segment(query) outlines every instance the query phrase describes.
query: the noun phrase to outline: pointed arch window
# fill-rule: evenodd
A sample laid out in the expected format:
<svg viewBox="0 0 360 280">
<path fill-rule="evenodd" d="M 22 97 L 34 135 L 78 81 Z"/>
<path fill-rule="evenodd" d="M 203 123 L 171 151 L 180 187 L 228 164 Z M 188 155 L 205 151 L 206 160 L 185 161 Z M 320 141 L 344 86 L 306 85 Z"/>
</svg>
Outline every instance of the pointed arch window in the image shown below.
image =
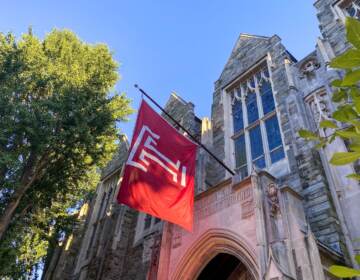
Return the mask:
<svg viewBox="0 0 360 280">
<path fill-rule="evenodd" d="M 242 104 L 241 100 L 237 99 L 236 99 L 232 107 L 233 117 L 233 123 L 234 131 L 235 133 L 240 131 L 244 128 L 243 113 Z"/>
<path fill-rule="evenodd" d="M 261 169 L 270 167 L 273 164 L 285 158 L 284 150 L 278 120 L 276 113 L 273 92 L 267 66 L 253 73 L 245 82 L 240 82 L 229 92 L 232 99 L 232 112 L 233 134 L 232 138 L 234 142 L 235 162 L 236 168 L 243 178 L 249 174 L 252 164 Z"/>
<path fill-rule="evenodd" d="M 346 16 L 347 17 L 352 17 L 356 19 L 360 20 L 360 0 L 340 0 L 336 2 L 335 2 L 332 7 L 336 17 L 338 17 L 343 20 L 345 21 Z"/>
<path fill-rule="evenodd" d="M 271 163 L 275 163 L 285 157 L 284 152 L 282 145 L 282 142 L 280 132 L 278 121 L 276 115 L 273 116 L 265 120 L 265 125 L 266 129 L 269 148 Z"/>
<path fill-rule="evenodd" d="M 260 88 L 260 93 L 262 104 L 264 116 L 265 115 L 275 110 L 275 105 L 273 95 L 271 85 L 269 81 L 265 81 L 261 83 Z"/>
<path fill-rule="evenodd" d="M 246 107 L 248 114 L 248 123 L 251 124 L 257 120 L 258 120 L 259 116 L 257 104 L 256 93 L 252 93 L 252 92 L 246 95 Z"/>
<path fill-rule="evenodd" d="M 253 164 L 259 168 L 265 168 L 266 164 L 265 162 L 263 145 L 262 141 L 262 137 L 260 128 L 260 124 L 249 130 L 250 140 L 251 155 Z"/>
<path fill-rule="evenodd" d="M 247 162 L 246 151 L 245 136 L 246 135 L 242 134 L 234 140 L 236 157 L 235 155 L 236 166 L 238 170 L 242 177 L 246 177 L 248 174 Z"/>
</svg>

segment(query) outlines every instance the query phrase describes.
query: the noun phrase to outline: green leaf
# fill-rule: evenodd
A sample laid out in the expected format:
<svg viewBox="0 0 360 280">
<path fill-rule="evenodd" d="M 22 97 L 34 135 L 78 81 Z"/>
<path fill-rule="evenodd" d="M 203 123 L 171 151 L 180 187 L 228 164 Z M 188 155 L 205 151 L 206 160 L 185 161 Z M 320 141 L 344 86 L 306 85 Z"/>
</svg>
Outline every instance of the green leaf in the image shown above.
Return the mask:
<svg viewBox="0 0 360 280">
<path fill-rule="evenodd" d="M 332 86 L 337 87 L 341 87 L 342 85 L 342 83 L 343 81 L 339 79 L 332 81 L 331 84 Z"/>
<path fill-rule="evenodd" d="M 356 120 L 352 120 L 348 122 L 353 125 L 355 127 L 359 127 L 360 129 L 360 121 L 355 119 Z"/>
<path fill-rule="evenodd" d="M 334 266 L 330 266 L 329 271 L 332 274 L 340 278 L 348 278 L 358 276 L 360 275 L 360 271 L 355 269 L 349 268 L 344 266 L 332 265 Z"/>
<path fill-rule="evenodd" d="M 314 133 L 310 131 L 302 129 L 301 128 L 298 132 L 300 137 L 311 140 L 319 140 L 319 137 Z"/>
<path fill-rule="evenodd" d="M 360 22 L 357 20 L 351 17 L 347 17 L 346 20 L 346 28 L 347 38 L 348 40 L 355 48 L 360 49 Z"/>
<path fill-rule="evenodd" d="M 348 86 L 355 85 L 359 82 L 360 78 L 360 70 L 356 70 L 354 71 L 348 72 L 345 76 L 341 84 L 341 86 Z"/>
<path fill-rule="evenodd" d="M 360 255 L 356 255 L 355 258 L 356 262 L 360 265 Z"/>
<path fill-rule="evenodd" d="M 354 104 L 355 109 L 357 112 L 358 114 L 360 111 L 360 94 L 358 89 L 356 88 L 352 88 L 350 92 L 350 94 L 352 98 L 352 100 Z"/>
<path fill-rule="evenodd" d="M 345 177 L 352 179 L 360 180 L 360 175 L 355 173 L 353 173 L 348 175 Z"/>
<path fill-rule="evenodd" d="M 339 106 L 337 110 L 333 113 L 332 117 L 336 120 L 340 121 L 341 122 L 348 122 L 358 117 L 358 115 L 351 105 L 347 104 L 345 105 Z"/>
<path fill-rule="evenodd" d="M 352 138 L 360 138 L 360 135 L 353 129 L 355 128 L 348 128 L 350 129 L 343 130 L 339 130 L 335 132 L 335 134 L 343 138 L 349 139 Z"/>
<path fill-rule="evenodd" d="M 332 101 L 337 102 L 343 101 L 342 100 L 347 98 L 347 92 L 344 90 L 338 90 L 338 91 L 334 93 L 332 97 Z"/>
<path fill-rule="evenodd" d="M 334 153 L 333 157 L 331 158 L 330 163 L 334 165 L 345 165 L 353 162 L 360 158 L 360 152 L 337 152 L 339 153 Z"/>
<path fill-rule="evenodd" d="M 323 128 L 337 128 L 337 125 L 331 121 L 329 120 L 324 120 L 320 122 L 320 127 Z"/>
<path fill-rule="evenodd" d="M 353 143 L 349 145 L 349 148 L 351 151 L 360 152 L 360 145 L 358 144 Z"/>
<path fill-rule="evenodd" d="M 349 69 L 360 66 L 360 50 L 352 49 L 350 49 L 346 51 L 346 52 L 335 58 L 331 61 L 330 66 L 334 68 Z"/>
</svg>

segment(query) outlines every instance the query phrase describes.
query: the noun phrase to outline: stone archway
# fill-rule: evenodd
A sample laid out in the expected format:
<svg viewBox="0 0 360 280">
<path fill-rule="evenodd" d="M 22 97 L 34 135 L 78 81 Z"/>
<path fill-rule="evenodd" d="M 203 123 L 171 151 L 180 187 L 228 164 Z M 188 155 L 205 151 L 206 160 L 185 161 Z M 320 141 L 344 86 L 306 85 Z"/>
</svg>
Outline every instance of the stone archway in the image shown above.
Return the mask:
<svg viewBox="0 0 360 280">
<path fill-rule="evenodd" d="M 201 272 L 196 280 L 254 280 L 251 274 L 245 265 L 236 257 L 232 255 L 225 253 L 219 253 L 211 260 L 209 262 Z"/>
<path fill-rule="evenodd" d="M 233 232 L 222 229 L 211 229 L 202 235 L 193 245 L 182 258 L 173 275 L 172 279 L 177 280 L 193 280 L 198 278 L 204 270 L 208 264 L 220 254 L 223 254 L 232 256 L 239 260 L 239 264 L 242 264 L 247 271 L 250 279 L 259 279 L 258 266 L 256 260 L 256 254 L 254 248 L 251 248 L 245 240 Z"/>
</svg>

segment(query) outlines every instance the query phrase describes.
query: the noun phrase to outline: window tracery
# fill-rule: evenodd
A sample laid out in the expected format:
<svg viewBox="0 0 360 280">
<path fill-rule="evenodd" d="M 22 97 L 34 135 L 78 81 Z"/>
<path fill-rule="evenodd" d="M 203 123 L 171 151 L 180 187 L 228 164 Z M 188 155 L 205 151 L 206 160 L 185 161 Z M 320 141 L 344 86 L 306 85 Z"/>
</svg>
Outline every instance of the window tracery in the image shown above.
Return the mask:
<svg viewBox="0 0 360 280">
<path fill-rule="evenodd" d="M 330 101 L 329 98 L 324 89 L 322 89 L 308 95 L 305 99 L 305 103 L 307 104 L 312 114 L 312 116 L 314 128 L 318 129 L 319 127 L 320 122 L 325 119 L 329 119 L 331 115 Z"/>
<path fill-rule="evenodd" d="M 360 0 L 342 0 L 344 1 L 339 1 L 335 3 L 333 8 L 336 16 L 341 18 L 343 20 L 348 16 L 360 20 Z"/>
<path fill-rule="evenodd" d="M 301 73 L 304 75 L 308 75 L 314 72 L 314 71 L 320 67 L 320 65 L 317 60 L 316 58 L 311 58 L 304 62 L 300 68 Z"/>
<path fill-rule="evenodd" d="M 248 175 L 253 165 L 261 169 L 265 168 L 285 157 L 279 126 L 275 109 L 275 103 L 269 73 L 266 66 L 255 72 L 249 77 L 227 92 L 230 94 L 232 111 L 233 134 L 236 169 L 242 178 Z"/>
<path fill-rule="evenodd" d="M 357 0 L 353 1 L 344 1 L 339 5 L 346 14 L 348 16 L 358 19 L 360 19 L 360 0 Z"/>
</svg>

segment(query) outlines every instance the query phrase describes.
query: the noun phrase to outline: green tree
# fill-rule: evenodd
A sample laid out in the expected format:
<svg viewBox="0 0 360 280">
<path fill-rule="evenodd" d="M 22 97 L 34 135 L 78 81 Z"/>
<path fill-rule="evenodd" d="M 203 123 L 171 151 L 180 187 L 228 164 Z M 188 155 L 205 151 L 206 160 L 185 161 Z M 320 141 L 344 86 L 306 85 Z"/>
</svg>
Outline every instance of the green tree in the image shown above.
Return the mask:
<svg viewBox="0 0 360 280">
<path fill-rule="evenodd" d="M 333 95 L 332 100 L 338 105 L 336 111 L 333 112 L 331 119 L 320 121 L 320 128 L 329 129 L 333 129 L 333 134 L 329 137 L 321 137 L 317 134 L 307 130 L 299 130 L 300 137 L 318 142 L 317 147 L 321 148 L 333 141 L 337 136 L 349 143 L 349 151 L 345 152 L 338 152 L 333 154 L 330 163 L 334 165 L 343 165 L 350 164 L 360 159 L 360 91 L 359 87 L 360 77 L 360 22 L 352 18 L 346 18 L 346 32 L 347 40 L 351 43 L 352 47 L 342 54 L 331 61 L 330 66 L 336 68 L 343 70 L 344 74 L 343 79 L 333 81 L 332 85 L 336 90 Z M 351 277 L 360 276 L 360 270 L 355 269 L 343 266 L 330 266 L 330 272 L 336 276 L 346 278 Z M 353 174 L 348 174 L 347 177 L 360 181 L 360 175 L 355 173 Z M 358 254 L 354 259 L 360 266 L 360 257 Z"/>
<path fill-rule="evenodd" d="M 30 32 L 18 40 L 11 34 L 0 34 L 0 241 L 0 259 L 5 256 L 4 252 L 12 245 L 15 249 L 18 262 L 19 250 L 26 243 L 32 246 L 42 245 L 44 233 L 51 234 L 50 229 L 56 228 L 56 224 L 68 220 L 67 209 L 76 206 L 82 196 L 95 186 L 88 182 L 95 174 L 95 167 L 102 167 L 111 157 L 116 148 L 119 132 L 116 126 L 116 121 L 124 121 L 132 111 L 129 105 L 129 101 L 124 94 L 109 94 L 118 79 L 117 66 L 107 46 L 103 44 L 85 44 L 74 34 L 67 30 L 52 30 L 42 41 Z M 37 223 L 42 223 L 41 231 L 37 232 Z M 33 249 L 34 256 L 42 250 Z M 61 213 L 65 217 L 57 217 L 57 213 Z M 10 250 L 9 255 L 15 252 Z"/>
<path fill-rule="evenodd" d="M 65 179 L 60 182 L 54 182 L 55 187 L 59 188 L 66 185 L 67 189 L 65 193 L 59 192 L 55 192 L 46 188 L 47 192 L 36 187 L 23 198 L 5 236 L 0 243 L 0 279 L 33 279 L 36 266 L 44 265 L 46 269 L 48 263 L 51 259 L 53 250 L 57 247 L 59 242 L 73 230 L 77 222 L 77 211 L 83 203 L 89 199 L 94 191 L 99 180 L 99 174 L 94 167 L 88 171 L 86 175 L 81 181 L 74 183 L 71 178 Z M 44 186 L 49 183 L 44 180 Z M 36 200 L 36 205 L 32 202 Z"/>
</svg>

